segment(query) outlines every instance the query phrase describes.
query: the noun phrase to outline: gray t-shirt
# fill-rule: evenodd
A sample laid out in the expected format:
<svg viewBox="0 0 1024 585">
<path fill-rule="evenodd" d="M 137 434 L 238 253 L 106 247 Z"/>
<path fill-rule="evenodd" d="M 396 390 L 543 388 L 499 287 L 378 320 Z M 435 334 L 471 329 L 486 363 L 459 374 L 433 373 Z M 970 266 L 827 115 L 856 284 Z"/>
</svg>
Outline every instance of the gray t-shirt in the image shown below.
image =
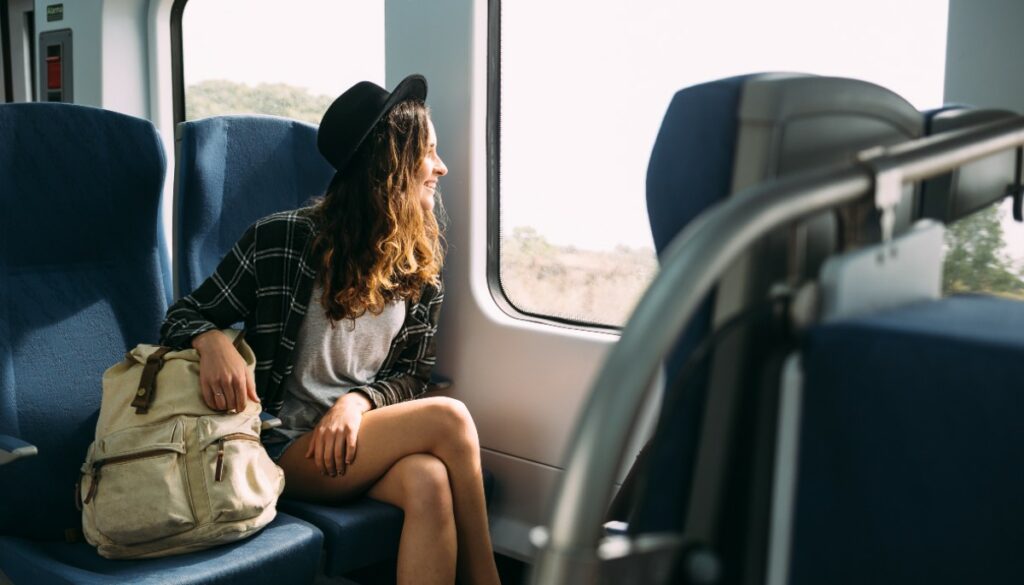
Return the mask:
<svg viewBox="0 0 1024 585">
<path fill-rule="evenodd" d="M 372 383 L 388 354 L 392 341 L 403 325 L 406 314 L 406 302 L 398 301 L 387 304 L 380 316 L 368 312 L 356 319 L 329 320 L 320 303 L 322 288 L 317 284 L 312 293 L 307 314 L 300 328 L 296 341 L 294 370 L 284 381 L 285 399 L 278 416 L 283 424 L 277 430 L 292 439 L 312 430 L 318 421 L 340 396 L 352 389 Z"/>
</svg>

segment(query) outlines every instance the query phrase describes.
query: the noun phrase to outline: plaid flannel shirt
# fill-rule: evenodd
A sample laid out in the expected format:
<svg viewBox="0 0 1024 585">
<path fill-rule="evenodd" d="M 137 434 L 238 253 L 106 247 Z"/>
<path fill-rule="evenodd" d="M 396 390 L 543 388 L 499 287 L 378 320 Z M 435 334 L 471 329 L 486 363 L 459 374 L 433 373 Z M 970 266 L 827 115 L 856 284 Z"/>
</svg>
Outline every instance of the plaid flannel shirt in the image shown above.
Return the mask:
<svg viewBox="0 0 1024 585">
<path fill-rule="evenodd" d="M 283 381 L 293 371 L 295 342 L 311 296 L 317 269 L 311 262 L 312 245 L 319 230 L 308 208 L 273 214 L 258 221 L 250 227 L 222 260 L 215 272 L 194 291 L 172 304 L 161 328 L 161 344 L 177 348 L 190 347 L 194 336 L 209 330 L 220 329 L 244 320 L 247 340 L 256 355 L 256 386 L 265 410 L 276 415 L 283 403 Z M 373 383 L 354 389 L 365 394 L 376 408 L 415 398 L 426 390 L 435 360 L 435 339 L 444 289 L 427 285 L 423 290 L 419 302 L 408 301 L 405 322 L 395 338 Z"/>
</svg>

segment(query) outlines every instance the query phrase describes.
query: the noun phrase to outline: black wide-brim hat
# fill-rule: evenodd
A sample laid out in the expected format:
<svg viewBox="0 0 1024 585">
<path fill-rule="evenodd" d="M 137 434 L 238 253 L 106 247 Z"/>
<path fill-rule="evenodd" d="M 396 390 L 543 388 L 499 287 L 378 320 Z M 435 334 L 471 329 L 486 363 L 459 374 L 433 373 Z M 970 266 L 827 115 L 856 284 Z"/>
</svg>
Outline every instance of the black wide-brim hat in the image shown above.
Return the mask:
<svg viewBox="0 0 1024 585">
<path fill-rule="evenodd" d="M 381 118 L 397 104 L 408 99 L 425 100 L 427 93 L 427 81 L 422 75 L 412 74 L 403 79 L 392 92 L 388 92 L 383 88 L 369 81 L 363 81 L 356 84 L 336 98 L 324 115 L 320 123 L 317 136 L 317 145 L 320 152 L 339 173 L 343 171 L 361 145 Z"/>
</svg>

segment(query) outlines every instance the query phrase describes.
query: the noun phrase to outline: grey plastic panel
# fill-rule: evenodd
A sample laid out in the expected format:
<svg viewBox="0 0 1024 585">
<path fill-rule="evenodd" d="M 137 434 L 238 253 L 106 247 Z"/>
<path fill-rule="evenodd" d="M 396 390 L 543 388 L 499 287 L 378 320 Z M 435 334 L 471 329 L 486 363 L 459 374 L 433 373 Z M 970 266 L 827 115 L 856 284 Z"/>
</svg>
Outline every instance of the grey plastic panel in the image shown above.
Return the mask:
<svg viewBox="0 0 1024 585">
<path fill-rule="evenodd" d="M 937 299 L 941 296 L 944 228 L 942 224 L 924 219 L 913 230 L 889 243 L 872 246 L 829 259 L 821 270 L 822 320 L 827 321 L 846 318 L 916 302 Z"/>
<path fill-rule="evenodd" d="M 892 145 L 920 137 L 923 133 L 923 118 L 916 108 L 896 93 L 875 84 L 855 79 L 804 75 L 788 77 L 766 76 L 751 81 L 745 87 L 740 110 L 740 125 L 737 156 L 734 165 L 734 191 L 771 178 L 829 165 L 848 163 L 856 159 L 858 153 L 873 147 Z M 837 226 L 833 214 L 827 214 L 805 222 L 803 275 L 814 276 L 823 261 L 835 248 Z M 908 186 L 897 212 L 896 233 L 908 228 L 914 216 L 913 186 Z M 774 239 L 768 252 L 772 258 L 785 259 L 787 242 Z"/>
<path fill-rule="evenodd" d="M 1002 199 L 1007 193 L 1007 187 L 1015 182 L 1016 170 L 1016 151 L 1006 151 L 982 159 L 962 167 L 940 177 L 924 182 L 921 190 L 919 208 L 921 217 L 936 219 L 945 223 L 950 223 L 973 213 Z M 945 111 L 935 115 L 931 122 L 931 136 L 965 129 L 972 126 L 1010 118 L 1017 114 L 1006 110 L 965 108 Z"/>
<path fill-rule="evenodd" d="M 764 181 L 814 168 L 848 163 L 856 159 L 858 153 L 870 148 L 897 144 L 920 137 L 923 133 L 923 117 L 916 108 L 899 95 L 881 86 L 860 80 L 789 73 L 761 75 L 748 81 L 744 88 L 740 106 L 736 156 L 734 161 L 732 189 L 740 198 L 744 189 Z M 834 212 L 828 212 L 802 222 L 796 230 L 781 230 L 769 235 L 723 276 L 719 294 L 716 299 L 715 322 L 722 323 L 756 298 L 761 298 L 772 285 L 789 277 L 814 278 L 825 259 L 837 249 L 839 226 Z M 914 186 L 905 187 L 903 203 L 897 209 L 896 232 L 906 231 L 914 218 Z M 869 241 L 877 239 L 877 217 L 868 213 L 862 226 Z"/>
</svg>

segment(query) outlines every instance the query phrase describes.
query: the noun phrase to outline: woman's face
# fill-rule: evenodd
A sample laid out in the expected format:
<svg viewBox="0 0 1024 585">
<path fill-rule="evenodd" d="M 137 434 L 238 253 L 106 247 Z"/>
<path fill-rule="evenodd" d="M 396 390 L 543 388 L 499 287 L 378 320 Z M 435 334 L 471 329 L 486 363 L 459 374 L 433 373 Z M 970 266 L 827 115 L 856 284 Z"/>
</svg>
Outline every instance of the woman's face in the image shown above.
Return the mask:
<svg viewBox="0 0 1024 585">
<path fill-rule="evenodd" d="M 431 212 L 434 206 L 434 197 L 437 187 L 438 178 L 448 173 L 447 168 L 439 156 L 437 150 L 437 140 L 433 122 L 428 120 L 428 144 L 425 156 L 414 176 L 414 192 L 418 197 L 424 211 Z"/>
</svg>

